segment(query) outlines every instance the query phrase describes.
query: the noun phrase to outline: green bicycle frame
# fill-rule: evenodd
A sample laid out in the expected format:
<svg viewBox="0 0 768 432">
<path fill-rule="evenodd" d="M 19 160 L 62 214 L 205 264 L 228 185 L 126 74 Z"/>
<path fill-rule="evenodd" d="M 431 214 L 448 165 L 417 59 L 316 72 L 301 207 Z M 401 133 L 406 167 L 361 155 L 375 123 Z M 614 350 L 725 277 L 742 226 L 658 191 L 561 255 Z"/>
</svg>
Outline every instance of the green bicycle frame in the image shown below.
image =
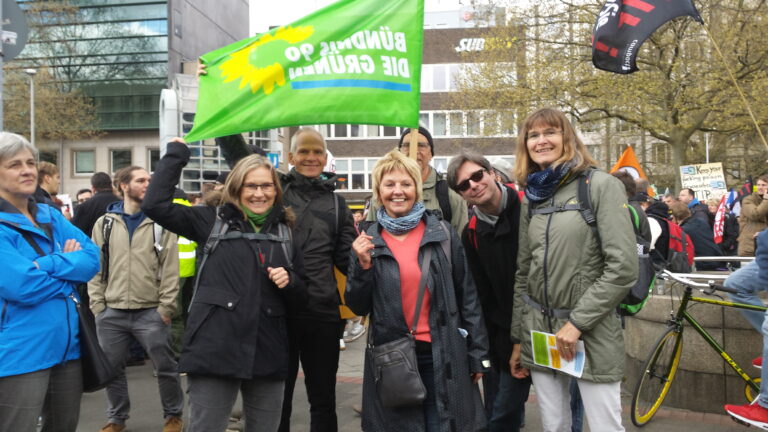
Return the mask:
<svg viewBox="0 0 768 432">
<path fill-rule="evenodd" d="M 730 356 L 718 342 L 697 322 L 695 318 L 688 313 L 687 308 L 689 301 L 734 308 L 765 312 L 768 308 L 764 307 L 727 301 L 696 297 L 693 297 L 691 287 L 686 286 L 685 291 L 676 315 L 671 323 L 678 327 L 678 331 L 682 332 L 682 320 L 687 321 L 704 339 L 732 368 L 744 381 L 748 382 L 756 394 L 760 392 L 760 386 L 751 379 Z"/>
</svg>

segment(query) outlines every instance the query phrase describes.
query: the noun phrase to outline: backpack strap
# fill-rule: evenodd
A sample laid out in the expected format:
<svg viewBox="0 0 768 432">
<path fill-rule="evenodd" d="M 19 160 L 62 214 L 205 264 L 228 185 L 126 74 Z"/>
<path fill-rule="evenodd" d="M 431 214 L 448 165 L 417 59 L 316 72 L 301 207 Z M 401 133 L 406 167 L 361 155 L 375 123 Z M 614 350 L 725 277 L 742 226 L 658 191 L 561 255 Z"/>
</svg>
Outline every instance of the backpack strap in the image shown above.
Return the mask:
<svg viewBox="0 0 768 432">
<path fill-rule="evenodd" d="M 162 235 L 164 230 L 162 226 L 155 222 L 153 222 L 153 244 L 155 252 L 158 257 L 160 253 L 164 248 L 161 243 Z"/>
<path fill-rule="evenodd" d="M 439 221 L 441 227 L 446 234 L 447 235 L 447 239 L 440 242 L 441 246 L 446 257 L 448 261 L 450 267 L 452 268 L 451 240 L 450 226 L 447 221 Z"/>
<path fill-rule="evenodd" d="M 593 168 L 589 168 L 580 175 L 578 187 L 577 198 L 581 207 L 579 211 L 584 220 L 591 229 L 599 244 L 600 240 L 599 233 L 597 227 L 597 221 L 592 204 L 590 187 L 592 175 L 597 170 Z"/>
<path fill-rule="evenodd" d="M 452 220 L 452 209 L 450 203 L 448 182 L 442 179 L 437 181 L 435 187 L 436 195 L 442 215 L 443 220 L 450 221 Z"/>
<path fill-rule="evenodd" d="M 638 233 L 640 228 L 640 221 L 639 216 L 635 208 L 631 205 L 627 205 L 630 215 L 630 219 L 632 222 L 636 233 Z"/>
<path fill-rule="evenodd" d="M 278 223 L 278 232 L 280 237 L 283 241 L 280 242 L 287 263 L 287 267 L 289 270 L 293 270 L 292 261 L 293 248 L 292 250 L 293 242 L 293 238 L 292 233 L 289 227 L 283 223 Z"/>
<path fill-rule="evenodd" d="M 110 255 L 109 250 L 109 241 L 114 220 L 111 216 L 105 216 L 103 221 L 102 228 L 102 234 L 103 242 L 101 250 L 102 262 L 101 270 L 102 268 L 101 282 L 105 284 L 108 280 L 109 272 Z"/>
</svg>

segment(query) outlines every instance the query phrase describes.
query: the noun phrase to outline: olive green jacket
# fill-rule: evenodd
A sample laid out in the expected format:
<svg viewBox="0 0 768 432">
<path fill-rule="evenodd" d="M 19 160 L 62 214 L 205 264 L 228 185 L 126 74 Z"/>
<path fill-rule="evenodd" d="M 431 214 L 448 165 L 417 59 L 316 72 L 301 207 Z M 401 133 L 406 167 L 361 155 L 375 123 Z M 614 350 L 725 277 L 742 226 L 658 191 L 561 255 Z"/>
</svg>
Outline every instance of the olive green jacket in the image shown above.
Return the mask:
<svg viewBox="0 0 768 432">
<path fill-rule="evenodd" d="M 533 364 L 530 330 L 536 330 L 556 334 L 568 320 L 582 332 L 581 339 L 585 342 L 586 362 L 582 379 L 595 382 L 615 382 L 622 379 L 624 366 L 624 344 L 620 319 L 617 313 L 617 306 L 635 283 L 638 271 L 638 262 L 634 232 L 628 215 L 626 195 L 622 183 L 605 172 L 595 171 L 592 176 L 590 188 L 592 204 L 597 221 L 599 240 L 577 210 L 535 215 L 529 220 L 527 216 L 529 201 L 525 199 L 521 210 L 518 259 L 518 268 L 515 281 L 515 298 L 511 334 L 513 338 L 521 341 L 522 364 L 526 367 L 538 370 L 550 370 Z M 556 190 L 553 198 L 540 203 L 537 208 L 577 203 L 578 176 L 573 176 Z M 570 319 L 550 318 L 523 300 L 523 292 L 540 305 L 548 304 L 550 308 L 570 310 Z"/>
</svg>

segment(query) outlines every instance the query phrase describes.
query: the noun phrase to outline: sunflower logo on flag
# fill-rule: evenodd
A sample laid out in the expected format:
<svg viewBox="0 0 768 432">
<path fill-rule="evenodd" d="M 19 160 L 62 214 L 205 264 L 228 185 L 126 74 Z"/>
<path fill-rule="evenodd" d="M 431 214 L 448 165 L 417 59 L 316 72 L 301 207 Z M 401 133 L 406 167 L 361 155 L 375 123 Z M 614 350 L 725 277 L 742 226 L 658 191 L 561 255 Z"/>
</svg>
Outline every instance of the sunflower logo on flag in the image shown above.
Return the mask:
<svg viewBox="0 0 768 432">
<path fill-rule="evenodd" d="M 229 59 L 222 63 L 220 67 L 225 84 L 240 79 L 239 90 L 249 85 L 252 93 L 257 93 L 261 88 L 267 96 L 274 91 L 275 87 L 285 85 L 285 71 L 282 65 L 276 62 L 265 65 L 259 65 L 261 58 L 274 59 L 276 53 L 285 49 L 285 45 L 278 42 L 294 44 L 304 41 L 314 33 L 314 28 L 310 26 L 293 27 L 289 26 L 280 28 L 273 34 L 267 33 L 247 46 L 231 54 Z"/>
</svg>

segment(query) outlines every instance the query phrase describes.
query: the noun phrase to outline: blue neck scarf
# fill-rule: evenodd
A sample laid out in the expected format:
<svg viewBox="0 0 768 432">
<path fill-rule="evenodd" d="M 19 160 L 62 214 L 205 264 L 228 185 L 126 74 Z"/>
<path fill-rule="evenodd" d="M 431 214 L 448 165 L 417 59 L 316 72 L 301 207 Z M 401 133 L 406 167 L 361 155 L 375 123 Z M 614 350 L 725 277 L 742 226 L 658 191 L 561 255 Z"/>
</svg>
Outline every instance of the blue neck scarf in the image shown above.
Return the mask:
<svg viewBox="0 0 768 432">
<path fill-rule="evenodd" d="M 420 201 L 415 203 L 408 215 L 396 218 L 389 216 L 383 206 L 380 206 L 377 212 L 377 220 L 385 230 L 394 235 L 399 235 L 407 233 L 416 227 L 421 220 L 425 211 L 424 202 Z"/>
<path fill-rule="evenodd" d="M 527 184 L 525 190 L 525 194 L 529 201 L 533 203 L 539 203 L 551 197 L 554 193 L 557 187 L 569 172 L 572 167 L 572 162 L 566 162 L 553 169 L 551 166 L 546 169 L 532 173 L 527 178 Z"/>
</svg>

